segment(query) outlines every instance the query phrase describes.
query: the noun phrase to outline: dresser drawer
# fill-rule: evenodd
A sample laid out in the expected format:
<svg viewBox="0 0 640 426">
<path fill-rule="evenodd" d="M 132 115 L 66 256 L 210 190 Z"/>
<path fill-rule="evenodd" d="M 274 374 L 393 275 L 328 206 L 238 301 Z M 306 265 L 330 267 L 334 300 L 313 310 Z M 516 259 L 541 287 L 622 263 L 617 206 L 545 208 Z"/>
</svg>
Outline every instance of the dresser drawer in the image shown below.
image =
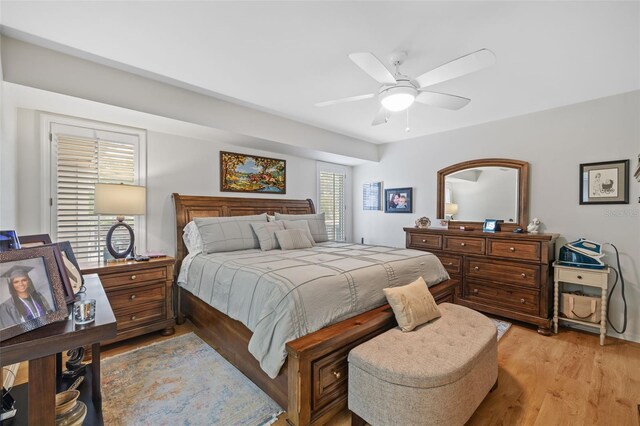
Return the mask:
<svg viewBox="0 0 640 426">
<path fill-rule="evenodd" d="M 111 291 L 107 292 L 107 295 L 112 308 L 115 311 L 121 311 L 126 309 L 133 308 L 149 303 L 161 301 L 161 302 L 165 300 L 165 289 L 166 285 L 163 281 L 158 283 L 146 284 L 133 286 L 125 290 Z"/>
<path fill-rule="evenodd" d="M 166 280 L 167 275 L 165 266 L 161 268 L 143 269 L 132 272 L 109 274 L 99 274 L 102 283 L 105 289 L 107 289 L 124 285 L 129 285 L 140 282 Z"/>
<path fill-rule="evenodd" d="M 444 250 L 463 253 L 473 254 L 484 255 L 485 251 L 485 238 L 461 237 L 452 237 L 444 236 Z"/>
<path fill-rule="evenodd" d="M 538 289 L 540 285 L 540 266 L 506 261 L 501 261 L 485 259 L 467 258 L 465 261 L 465 276 L 474 279 L 481 279 L 493 281 L 510 283 L 535 289 Z"/>
<path fill-rule="evenodd" d="M 442 249 L 442 236 L 438 235 L 415 233 L 409 233 L 409 248 L 426 249 Z"/>
<path fill-rule="evenodd" d="M 437 254 L 437 256 L 449 274 L 460 274 L 462 271 L 462 256 L 452 255 Z"/>
<path fill-rule="evenodd" d="M 577 271 L 572 269 L 558 268 L 557 271 L 559 281 L 560 281 L 578 284 L 583 284 L 601 287 L 608 281 L 608 274 L 604 274 L 600 272 L 593 272 L 586 270 L 581 270 Z"/>
<path fill-rule="evenodd" d="M 538 314 L 539 308 L 539 294 L 538 292 L 515 288 L 507 286 L 502 286 L 498 284 L 488 283 L 470 280 L 466 280 L 463 285 L 463 294 L 465 299 L 494 306 L 499 306 L 519 312 L 530 314 Z"/>
<path fill-rule="evenodd" d="M 504 257 L 518 259 L 540 261 L 541 259 L 541 246 L 539 242 L 514 241 L 489 238 L 487 240 L 487 256 Z"/>
<path fill-rule="evenodd" d="M 129 309 L 114 313 L 116 317 L 117 327 L 118 332 L 150 323 L 161 319 L 165 316 L 164 301 L 159 301 L 139 307 L 136 309 Z"/>
</svg>

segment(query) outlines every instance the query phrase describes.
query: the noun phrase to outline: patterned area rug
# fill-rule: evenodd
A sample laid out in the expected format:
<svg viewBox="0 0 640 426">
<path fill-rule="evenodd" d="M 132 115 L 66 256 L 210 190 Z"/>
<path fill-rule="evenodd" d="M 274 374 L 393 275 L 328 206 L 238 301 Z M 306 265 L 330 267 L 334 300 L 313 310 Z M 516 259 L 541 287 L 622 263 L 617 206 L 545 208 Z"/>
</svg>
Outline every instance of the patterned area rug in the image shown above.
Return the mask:
<svg viewBox="0 0 640 426">
<path fill-rule="evenodd" d="M 493 318 L 491 318 L 494 323 L 495 323 L 497 330 L 497 338 L 499 341 L 512 325 L 510 322 L 500 320 Z"/>
<path fill-rule="evenodd" d="M 275 421 L 282 410 L 276 403 L 206 343 L 194 334 L 190 333 L 108 358 L 102 361 L 103 416 L 105 425 L 267 425 Z"/>
</svg>

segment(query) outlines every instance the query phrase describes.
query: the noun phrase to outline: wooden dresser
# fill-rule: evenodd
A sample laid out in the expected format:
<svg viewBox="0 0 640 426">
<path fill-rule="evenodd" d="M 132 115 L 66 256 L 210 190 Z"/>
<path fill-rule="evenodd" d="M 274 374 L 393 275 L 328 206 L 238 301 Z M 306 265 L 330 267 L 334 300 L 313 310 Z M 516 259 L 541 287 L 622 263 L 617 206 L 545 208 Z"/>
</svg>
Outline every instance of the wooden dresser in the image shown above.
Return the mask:
<svg viewBox="0 0 640 426">
<path fill-rule="evenodd" d="M 406 247 L 431 252 L 438 256 L 452 278 L 459 279 L 461 283 L 455 297 L 455 303 L 480 311 L 537 325 L 539 333 L 550 334 L 552 310 L 552 289 L 551 264 L 554 259 L 556 234 L 518 234 L 509 232 L 484 233 L 480 231 L 471 231 L 404 228 L 406 235 Z"/>
<path fill-rule="evenodd" d="M 172 257 L 162 257 L 143 262 L 132 261 L 107 263 L 85 263 L 80 265 L 83 274 L 98 273 L 116 318 L 117 326 L 117 337 L 102 344 L 115 342 L 154 331 L 162 330 L 162 335 L 169 335 L 174 333 L 175 320 L 173 296 L 173 269 L 176 260 Z"/>
</svg>

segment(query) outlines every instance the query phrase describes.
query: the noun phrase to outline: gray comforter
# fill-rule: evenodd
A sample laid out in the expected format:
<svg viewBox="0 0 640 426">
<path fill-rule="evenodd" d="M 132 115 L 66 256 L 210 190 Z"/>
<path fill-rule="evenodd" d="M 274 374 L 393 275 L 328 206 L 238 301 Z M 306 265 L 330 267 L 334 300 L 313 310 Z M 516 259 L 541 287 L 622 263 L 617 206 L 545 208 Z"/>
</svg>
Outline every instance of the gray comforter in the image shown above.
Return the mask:
<svg viewBox="0 0 640 426">
<path fill-rule="evenodd" d="M 286 357 L 285 343 L 327 326 L 385 304 L 382 288 L 407 284 L 422 276 L 430 286 L 448 279 L 448 274 L 436 256 L 422 251 L 340 243 L 323 243 L 309 249 L 288 251 L 274 250 L 265 252 L 254 250 L 192 255 L 183 264 L 179 284 L 210 305 L 232 318 L 240 321 L 253 332 L 248 349 L 260 363 L 263 370 L 272 378 L 276 377 Z"/>
</svg>

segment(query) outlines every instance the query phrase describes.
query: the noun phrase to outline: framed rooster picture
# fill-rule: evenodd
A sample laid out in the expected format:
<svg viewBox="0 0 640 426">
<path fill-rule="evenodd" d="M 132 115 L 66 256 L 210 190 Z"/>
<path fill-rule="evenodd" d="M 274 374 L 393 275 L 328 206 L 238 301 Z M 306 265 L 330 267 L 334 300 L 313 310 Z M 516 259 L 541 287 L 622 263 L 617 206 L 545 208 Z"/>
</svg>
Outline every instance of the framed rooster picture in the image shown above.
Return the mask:
<svg viewBox="0 0 640 426">
<path fill-rule="evenodd" d="M 226 192 L 242 192 L 255 193 L 286 194 L 286 160 L 220 151 L 220 177 L 221 191 Z"/>
</svg>

